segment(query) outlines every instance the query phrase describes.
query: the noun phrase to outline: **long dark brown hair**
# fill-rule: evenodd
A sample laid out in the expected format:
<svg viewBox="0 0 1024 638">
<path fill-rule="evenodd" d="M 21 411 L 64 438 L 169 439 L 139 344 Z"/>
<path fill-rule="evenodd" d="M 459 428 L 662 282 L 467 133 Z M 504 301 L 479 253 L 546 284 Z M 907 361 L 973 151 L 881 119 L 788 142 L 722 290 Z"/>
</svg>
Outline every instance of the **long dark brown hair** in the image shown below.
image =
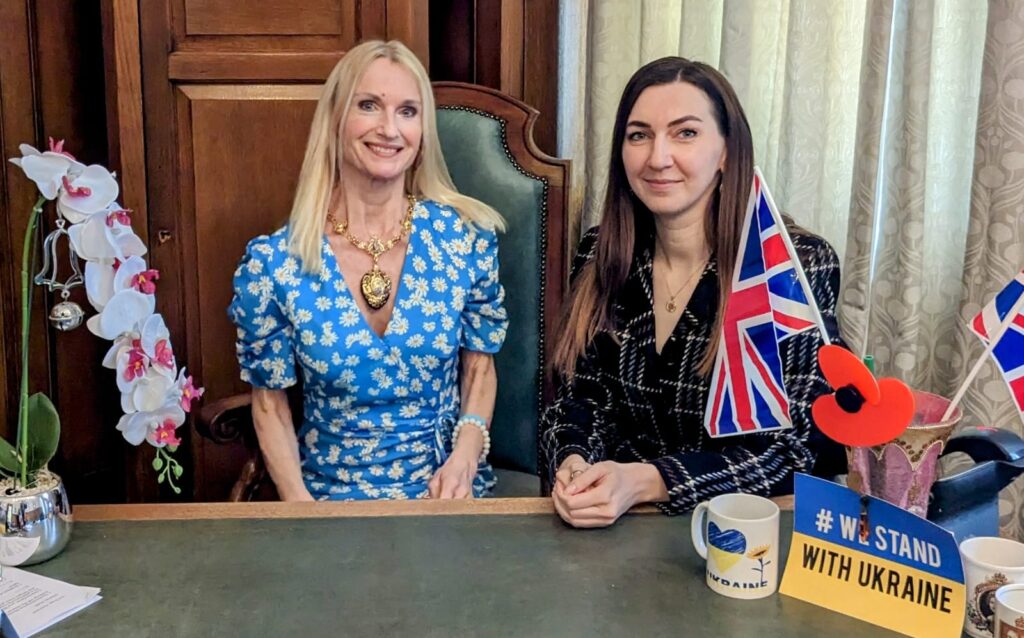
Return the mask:
<svg viewBox="0 0 1024 638">
<path fill-rule="evenodd" d="M 572 287 L 570 306 L 562 321 L 561 334 L 554 356 L 553 370 L 565 379 L 574 376 L 577 361 L 599 333 L 614 329 L 613 303 L 627 279 L 635 252 L 653 241 L 655 230 L 652 212 L 636 197 L 629 186 L 622 157 L 622 150 L 628 118 L 640 94 L 649 87 L 679 82 L 688 83 L 702 90 L 712 104 L 712 113 L 720 133 L 725 138 L 726 158 L 719 185 L 710 202 L 705 224 L 706 241 L 716 257 L 720 293 L 712 338 L 698 370 L 706 375 L 713 366 L 727 298 L 730 291 L 742 225 L 753 178 L 753 145 L 747 118 L 731 85 L 717 70 L 705 64 L 678 57 L 665 57 L 647 64 L 634 73 L 624 89 L 615 118 L 607 187 L 594 257 L 580 271 Z"/>
</svg>

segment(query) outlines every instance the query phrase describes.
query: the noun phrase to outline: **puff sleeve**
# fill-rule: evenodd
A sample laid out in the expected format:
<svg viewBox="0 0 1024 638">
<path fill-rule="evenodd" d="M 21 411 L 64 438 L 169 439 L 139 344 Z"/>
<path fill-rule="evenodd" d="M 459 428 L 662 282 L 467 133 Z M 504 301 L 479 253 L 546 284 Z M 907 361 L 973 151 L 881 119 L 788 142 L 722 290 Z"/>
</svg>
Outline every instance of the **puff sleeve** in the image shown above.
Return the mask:
<svg viewBox="0 0 1024 638">
<path fill-rule="evenodd" d="M 277 297 L 275 283 L 272 275 L 275 252 L 267 235 L 250 241 L 235 273 L 233 284 L 234 296 L 227 313 L 236 326 L 236 355 L 239 363 L 241 379 L 256 388 L 284 389 L 297 383 L 292 337 L 292 324 L 282 310 Z"/>
<path fill-rule="evenodd" d="M 493 354 L 500 350 L 506 335 L 508 320 L 504 304 L 505 290 L 499 282 L 498 241 L 495 231 L 477 227 L 467 265 L 474 280 L 466 296 L 466 301 L 461 315 L 462 333 L 461 346 L 466 349 L 484 353 Z"/>
</svg>

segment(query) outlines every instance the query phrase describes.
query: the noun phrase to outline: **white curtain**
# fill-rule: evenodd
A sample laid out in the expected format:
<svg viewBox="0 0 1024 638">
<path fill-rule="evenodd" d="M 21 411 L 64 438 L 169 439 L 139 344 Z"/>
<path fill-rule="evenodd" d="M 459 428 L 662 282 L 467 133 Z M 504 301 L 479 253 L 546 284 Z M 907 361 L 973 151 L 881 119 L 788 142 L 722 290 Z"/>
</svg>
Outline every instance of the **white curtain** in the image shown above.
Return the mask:
<svg viewBox="0 0 1024 638">
<path fill-rule="evenodd" d="M 867 6 L 861 2 L 824 2 L 820 0 L 754 0 L 739 2 L 692 0 L 645 0 L 638 2 L 583 0 L 563 3 L 563 17 L 571 8 L 575 18 L 563 22 L 563 79 L 570 75 L 570 84 L 562 83 L 562 113 L 573 112 L 560 122 L 560 154 L 574 159 L 574 178 L 585 185 L 578 202 L 582 230 L 597 223 L 611 149 L 609 138 L 619 97 L 628 77 L 642 64 L 667 55 L 678 55 L 717 66 L 735 87 L 752 126 L 756 158 L 780 207 L 806 226 L 824 235 L 842 254 L 850 202 L 862 45 Z"/>
</svg>

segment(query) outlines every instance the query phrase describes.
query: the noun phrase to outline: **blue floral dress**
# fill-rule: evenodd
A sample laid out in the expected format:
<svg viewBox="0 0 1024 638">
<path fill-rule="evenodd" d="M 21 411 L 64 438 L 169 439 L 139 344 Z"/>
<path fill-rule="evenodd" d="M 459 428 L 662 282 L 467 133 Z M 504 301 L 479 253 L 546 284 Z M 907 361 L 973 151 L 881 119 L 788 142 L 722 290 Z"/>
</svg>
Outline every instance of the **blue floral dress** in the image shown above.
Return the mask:
<svg viewBox="0 0 1024 638">
<path fill-rule="evenodd" d="M 287 227 L 251 240 L 234 276 L 234 297 L 228 312 L 237 327 L 236 350 L 243 380 L 258 388 L 283 389 L 297 383 L 297 365 L 303 376 L 304 406 L 299 445 L 304 482 L 315 499 L 426 498 L 428 482 L 452 451 L 451 433 L 460 411 L 460 348 L 494 354 L 504 342 L 507 324 L 503 288 L 499 283 L 496 233 L 464 221 L 455 210 L 432 201 L 423 201 L 414 206 L 413 224 L 392 317 L 382 337 L 373 332 L 352 297 L 360 282 L 346 283 L 325 235 L 322 246 L 323 264 L 318 274 L 303 273 L 298 258 L 287 251 Z M 490 465 L 482 462 L 473 485 L 475 496 L 487 495 L 496 481 Z"/>
</svg>

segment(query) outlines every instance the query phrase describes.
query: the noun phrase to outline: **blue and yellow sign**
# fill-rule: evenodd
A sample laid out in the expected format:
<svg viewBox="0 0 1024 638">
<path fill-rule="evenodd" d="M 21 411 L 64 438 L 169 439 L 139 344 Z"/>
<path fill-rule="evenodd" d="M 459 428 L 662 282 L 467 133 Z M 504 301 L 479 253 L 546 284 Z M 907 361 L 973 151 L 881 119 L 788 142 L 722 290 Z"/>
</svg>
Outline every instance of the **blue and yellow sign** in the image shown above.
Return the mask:
<svg viewBox="0 0 1024 638">
<path fill-rule="evenodd" d="M 965 604 L 964 574 L 957 544 L 952 534 L 924 519 L 879 499 L 867 498 L 845 487 L 803 474 L 797 474 L 795 480 L 795 505 L 793 538 L 781 588 L 781 593 L 911 636 L 957 637 L 961 635 Z"/>
</svg>

